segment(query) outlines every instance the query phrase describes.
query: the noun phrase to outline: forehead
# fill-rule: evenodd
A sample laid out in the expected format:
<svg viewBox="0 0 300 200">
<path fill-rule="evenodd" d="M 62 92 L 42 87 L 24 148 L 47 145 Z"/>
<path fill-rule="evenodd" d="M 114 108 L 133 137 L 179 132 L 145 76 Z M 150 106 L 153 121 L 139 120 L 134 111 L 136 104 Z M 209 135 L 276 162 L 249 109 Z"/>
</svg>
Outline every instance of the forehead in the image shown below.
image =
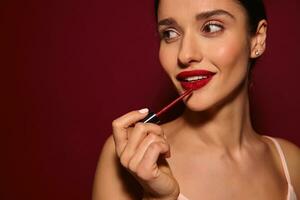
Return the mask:
<svg viewBox="0 0 300 200">
<path fill-rule="evenodd" d="M 194 16 L 202 12 L 205 12 L 215 10 L 223 10 L 228 12 L 237 18 L 245 18 L 245 13 L 246 13 L 244 9 L 239 3 L 237 0 L 160 0 L 160 3 L 158 11 L 158 19 L 170 18 L 179 19 L 184 18 L 188 19 L 190 18 L 194 18 Z"/>
</svg>

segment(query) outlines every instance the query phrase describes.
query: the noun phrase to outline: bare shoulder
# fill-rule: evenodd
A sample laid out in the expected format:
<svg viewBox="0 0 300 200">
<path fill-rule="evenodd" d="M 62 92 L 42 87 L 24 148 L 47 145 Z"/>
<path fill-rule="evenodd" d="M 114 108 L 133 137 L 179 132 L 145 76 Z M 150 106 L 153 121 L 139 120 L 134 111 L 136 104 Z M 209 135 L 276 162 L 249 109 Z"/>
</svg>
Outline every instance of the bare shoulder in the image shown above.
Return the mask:
<svg viewBox="0 0 300 200">
<path fill-rule="evenodd" d="M 133 178 L 120 164 L 119 160 L 115 151 L 115 145 L 112 135 L 106 141 L 102 149 L 99 159 L 95 174 L 92 199 L 95 200 L 105 200 L 109 199 L 120 200 L 130 200 L 137 199 L 138 194 L 137 189 L 139 186 L 137 182 Z"/>
<path fill-rule="evenodd" d="M 282 148 L 287 161 L 289 172 L 291 177 L 292 183 L 297 194 L 297 196 L 299 196 L 300 198 L 300 148 L 296 145 L 291 142 L 284 139 L 278 138 L 276 138 Z"/>
<path fill-rule="evenodd" d="M 292 167 L 297 167 L 298 170 L 296 170 L 300 172 L 299 168 L 300 166 L 300 148 L 298 146 L 291 142 L 287 140 L 280 138 L 276 138 L 276 139 L 279 143 L 283 150 L 284 154 L 286 157 L 288 163 L 290 167 L 288 168 L 293 169 Z"/>
</svg>

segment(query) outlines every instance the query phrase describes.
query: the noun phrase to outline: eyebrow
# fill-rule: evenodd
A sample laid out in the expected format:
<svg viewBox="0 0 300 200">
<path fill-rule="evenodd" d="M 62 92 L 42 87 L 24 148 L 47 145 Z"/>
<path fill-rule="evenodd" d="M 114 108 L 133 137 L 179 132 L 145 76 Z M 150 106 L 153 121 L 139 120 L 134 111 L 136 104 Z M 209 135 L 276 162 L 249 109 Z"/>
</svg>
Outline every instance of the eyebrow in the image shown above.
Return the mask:
<svg viewBox="0 0 300 200">
<path fill-rule="evenodd" d="M 219 9 L 217 10 L 206 11 L 196 15 L 196 20 L 201 20 L 209 18 L 213 16 L 224 15 L 228 16 L 233 19 L 236 19 L 232 14 L 224 10 Z"/>
<path fill-rule="evenodd" d="M 215 10 L 207 11 L 197 14 L 195 18 L 196 18 L 197 21 L 207 19 L 214 16 L 223 15 L 229 16 L 231 18 L 235 20 L 236 18 L 230 13 L 224 10 L 218 9 L 219 10 Z M 175 20 L 172 18 L 167 18 L 162 20 L 161 19 L 158 23 L 158 26 L 165 26 L 175 25 L 177 24 Z"/>
<path fill-rule="evenodd" d="M 162 20 L 161 19 L 158 23 L 158 26 L 165 26 L 163 25 L 168 26 L 177 24 L 175 20 L 172 18 L 167 18 Z"/>
</svg>

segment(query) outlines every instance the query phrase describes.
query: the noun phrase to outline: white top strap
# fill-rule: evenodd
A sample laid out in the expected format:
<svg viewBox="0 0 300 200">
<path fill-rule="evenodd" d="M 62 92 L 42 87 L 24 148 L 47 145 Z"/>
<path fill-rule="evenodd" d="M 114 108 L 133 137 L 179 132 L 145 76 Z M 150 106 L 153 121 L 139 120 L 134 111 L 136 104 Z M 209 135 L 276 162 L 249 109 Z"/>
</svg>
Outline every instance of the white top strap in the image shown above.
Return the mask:
<svg viewBox="0 0 300 200">
<path fill-rule="evenodd" d="M 263 136 L 271 140 L 274 144 L 279 154 L 281 161 L 285 176 L 287 180 L 288 184 L 291 184 L 291 181 L 289 172 L 285 156 L 281 147 L 277 140 L 273 138 L 268 136 Z"/>
<path fill-rule="evenodd" d="M 190 200 L 184 196 L 184 195 L 180 193 L 178 199 L 176 200 Z"/>
</svg>

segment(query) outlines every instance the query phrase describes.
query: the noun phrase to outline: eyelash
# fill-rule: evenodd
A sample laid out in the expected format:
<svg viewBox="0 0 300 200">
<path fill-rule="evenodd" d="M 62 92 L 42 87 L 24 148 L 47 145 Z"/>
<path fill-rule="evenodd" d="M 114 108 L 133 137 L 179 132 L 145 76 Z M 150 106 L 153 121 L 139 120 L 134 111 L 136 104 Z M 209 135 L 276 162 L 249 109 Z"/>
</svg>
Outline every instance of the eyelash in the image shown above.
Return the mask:
<svg viewBox="0 0 300 200">
<path fill-rule="evenodd" d="M 205 23 L 201 29 L 205 36 L 213 36 L 224 30 L 224 26 L 220 23 L 215 21 L 210 21 L 206 23 Z M 177 32 L 175 28 L 168 28 L 164 30 L 163 30 L 160 35 L 160 38 L 166 42 L 169 43 L 176 40 L 180 35 L 181 34 Z M 173 38 L 170 38 L 170 34 L 173 33 L 174 33 L 178 36 L 174 36 Z M 211 26 L 214 26 L 215 30 L 216 28 L 219 30 L 211 31 Z"/>
<path fill-rule="evenodd" d="M 202 27 L 202 31 L 206 34 L 210 34 L 208 35 L 212 34 L 214 35 L 224 30 L 224 26 L 218 22 L 212 21 L 209 22 L 203 25 L 205 26 Z M 211 31 L 211 25 L 212 26 L 213 26 L 218 29 L 220 30 Z M 206 30 L 209 29 L 210 29 L 210 30 Z"/>
<path fill-rule="evenodd" d="M 180 34 L 173 28 L 169 28 L 164 30 L 163 30 L 160 35 L 161 39 L 165 40 L 167 43 L 171 42 L 177 39 L 177 38 Z M 178 35 L 173 38 L 170 38 L 170 34 L 172 33 L 176 33 L 174 34 Z"/>
</svg>

